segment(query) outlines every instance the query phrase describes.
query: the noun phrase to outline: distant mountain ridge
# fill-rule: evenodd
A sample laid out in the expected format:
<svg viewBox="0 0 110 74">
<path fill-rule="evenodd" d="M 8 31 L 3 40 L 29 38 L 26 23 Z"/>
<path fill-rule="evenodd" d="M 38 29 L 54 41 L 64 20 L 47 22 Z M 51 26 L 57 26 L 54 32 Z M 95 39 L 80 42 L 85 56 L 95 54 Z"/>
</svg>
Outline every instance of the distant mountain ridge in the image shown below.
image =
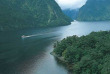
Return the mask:
<svg viewBox="0 0 110 74">
<path fill-rule="evenodd" d="M 65 25 L 70 24 L 70 20 L 67 16 L 66 17 L 63 13 L 57 3 L 53 0 L 0 0 L 0 31 L 8 30 L 12 30 L 21 29 L 35 27 L 40 27 L 55 26 Z"/>
<path fill-rule="evenodd" d="M 77 17 L 79 9 L 71 9 L 73 10 L 69 9 L 65 9 L 67 10 L 63 10 L 64 14 L 71 18 L 73 20 L 75 20 Z"/>
<path fill-rule="evenodd" d="M 80 9 L 78 15 L 77 20 L 82 21 L 103 21 L 110 20 L 110 0 L 88 0 L 86 4 L 81 8 Z"/>
</svg>

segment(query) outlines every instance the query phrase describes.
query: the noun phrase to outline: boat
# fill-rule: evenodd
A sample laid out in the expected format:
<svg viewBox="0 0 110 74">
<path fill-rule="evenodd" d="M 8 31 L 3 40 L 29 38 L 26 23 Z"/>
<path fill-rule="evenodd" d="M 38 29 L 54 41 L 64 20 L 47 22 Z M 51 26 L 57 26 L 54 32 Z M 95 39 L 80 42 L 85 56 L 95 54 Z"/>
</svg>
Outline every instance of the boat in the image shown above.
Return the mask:
<svg viewBox="0 0 110 74">
<path fill-rule="evenodd" d="M 30 36 L 22 35 L 21 37 L 23 38 L 27 38 L 32 36 Z"/>
<path fill-rule="evenodd" d="M 28 36 L 23 35 L 20 37 L 25 38 Z"/>
</svg>

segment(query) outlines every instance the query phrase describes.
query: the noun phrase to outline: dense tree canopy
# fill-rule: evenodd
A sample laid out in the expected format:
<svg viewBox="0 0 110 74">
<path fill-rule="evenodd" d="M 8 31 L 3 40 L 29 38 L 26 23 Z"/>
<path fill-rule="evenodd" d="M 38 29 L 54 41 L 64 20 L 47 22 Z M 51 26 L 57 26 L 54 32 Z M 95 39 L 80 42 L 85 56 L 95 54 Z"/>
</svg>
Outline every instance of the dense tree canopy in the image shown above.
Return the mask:
<svg viewBox="0 0 110 74">
<path fill-rule="evenodd" d="M 73 67 L 73 71 L 74 73 L 72 74 L 110 74 L 110 30 L 109 32 L 107 31 L 101 31 L 99 32 L 93 32 L 90 34 L 86 36 L 80 36 L 82 37 L 75 36 L 69 37 L 65 39 L 62 40 L 62 41 L 55 43 L 54 48 L 55 46 L 54 50 L 54 53 L 60 57 L 64 57 L 65 60 L 70 64 L 74 64 Z"/>
</svg>

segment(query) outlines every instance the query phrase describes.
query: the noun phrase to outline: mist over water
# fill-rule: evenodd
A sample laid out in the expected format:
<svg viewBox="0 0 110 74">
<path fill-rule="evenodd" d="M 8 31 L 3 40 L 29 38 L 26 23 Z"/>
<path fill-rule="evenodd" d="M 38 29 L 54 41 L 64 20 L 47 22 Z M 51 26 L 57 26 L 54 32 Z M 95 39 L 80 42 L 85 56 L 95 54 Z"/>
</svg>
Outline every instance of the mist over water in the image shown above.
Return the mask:
<svg viewBox="0 0 110 74">
<path fill-rule="evenodd" d="M 49 53 L 53 51 L 53 46 L 54 42 L 61 40 L 69 36 L 78 35 L 78 36 L 87 35 L 93 31 L 101 31 L 99 30 L 105 31 L 109 31 L 110 29 L 110 23 L 109 21 L 101 22 L 81 22 L 75 21 L 77 22 L 72 22 L 72 24 L 70 25 L 58 27 L 52 28 L 39 28 L 29 29 L 17 31 L 11 32 L 13 31 L 7 32 L 0 32 L 0 74 L 70 74 L 71 72 L 61 63 L 53 57 L 53 56 Z M 22 40 L 22 35 L 29 36 L 23 39 Z"/>
</svg>

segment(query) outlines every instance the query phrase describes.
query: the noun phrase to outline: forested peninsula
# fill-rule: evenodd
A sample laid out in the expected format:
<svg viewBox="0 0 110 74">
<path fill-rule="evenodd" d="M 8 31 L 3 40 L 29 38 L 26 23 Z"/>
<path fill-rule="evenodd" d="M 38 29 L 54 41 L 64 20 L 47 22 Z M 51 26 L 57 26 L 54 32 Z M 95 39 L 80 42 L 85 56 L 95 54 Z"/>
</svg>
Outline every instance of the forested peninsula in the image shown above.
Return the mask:
<svg viewBox="0 0 110 74">
<path fill-rule="evenodd" d="M 54 53 L 55 57 L 60 58 L 60 60 L 67 63 L 71 65 L 71 68 L 73 72 L 73 74 L 109 74 L 110 72 L 110 31 L 102 31 L 98 32 L 93 32 L 86 36 L 83 36 L 79 37 L 75 35 L 70 37 L 65 38 L 61 41 L 55 43 L 54 46 L 54 51 L 52 53 L 53 55 Z"/>
</svg>

